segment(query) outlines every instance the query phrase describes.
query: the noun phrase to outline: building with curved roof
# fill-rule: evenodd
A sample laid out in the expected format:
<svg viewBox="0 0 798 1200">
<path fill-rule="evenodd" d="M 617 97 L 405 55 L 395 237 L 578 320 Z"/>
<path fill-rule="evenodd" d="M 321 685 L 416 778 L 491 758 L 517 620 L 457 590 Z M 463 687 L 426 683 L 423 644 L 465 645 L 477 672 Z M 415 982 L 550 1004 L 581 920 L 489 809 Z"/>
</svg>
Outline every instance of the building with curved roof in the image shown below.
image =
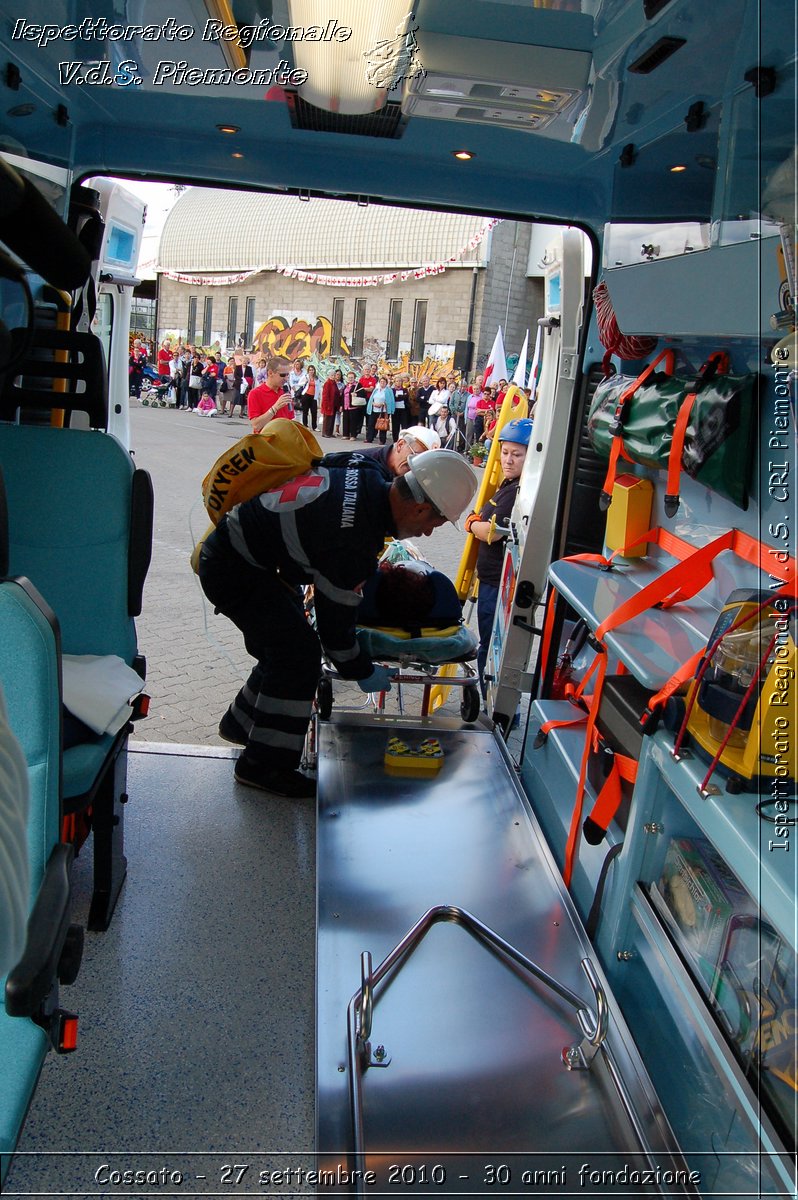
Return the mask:
<svg viewBox="0 0 798 1200">
<path fill-rule="evenodd" d="M 541 313 L 542 290 L 539 279 L 527 275 L 530 227 L 468 214 L 453 214 L 314 197 L 190 188 L 177 200 L 163 227 L 157 265 L 159 281 L 158 337 L 174 333 L 206 347 L 218 342 L 223 351 L 240 344 L 267 353 L 390 362 L 420 367 L 451 362 L 457 342 L 473 343 L 472 366 L 488 354 L 498 324 L 503 324 L 508 352 Z"/>
<path fill-rule="evenodd" d="M 463 267 L 485 266 L 487 245 L 484 238 L 472 249 L 468 243 L 485 228 L 486 217 L 352 203 L 315 197 L 302 201 L 297 195 L 232 192 L 215 189 L 190 188 L 180 197 L 166 220 L 160 244 L 159 267 L 170 271 L 235 272 L 249 269 L 272 270 L 287 263 L 304 269 L 367 270 L 417 267 L 456 258 L 452 266 Z"/>
</svg>

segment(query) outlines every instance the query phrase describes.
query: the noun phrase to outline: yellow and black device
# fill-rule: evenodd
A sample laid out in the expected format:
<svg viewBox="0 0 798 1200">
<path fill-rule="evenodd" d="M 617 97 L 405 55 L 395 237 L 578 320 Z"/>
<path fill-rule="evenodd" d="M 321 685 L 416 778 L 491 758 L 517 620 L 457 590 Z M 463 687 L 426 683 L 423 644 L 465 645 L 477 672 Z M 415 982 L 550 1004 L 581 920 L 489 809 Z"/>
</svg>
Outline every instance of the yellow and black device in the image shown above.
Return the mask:
<svg viewBox="0 0 798 1200">
<path fill-rule="evenodd" d="M 780 779 L 784 785 L 795 781 L 798 739 L 798 689 L 796 685 L 798 608 L 795 599 L 761 591 L 736 590 L 731 593 L 719 617 L 707 647 L 707 654 L 689 690 L 687 729 L 694 744 L 745 785 L 759 779 Z"/>
</svg>

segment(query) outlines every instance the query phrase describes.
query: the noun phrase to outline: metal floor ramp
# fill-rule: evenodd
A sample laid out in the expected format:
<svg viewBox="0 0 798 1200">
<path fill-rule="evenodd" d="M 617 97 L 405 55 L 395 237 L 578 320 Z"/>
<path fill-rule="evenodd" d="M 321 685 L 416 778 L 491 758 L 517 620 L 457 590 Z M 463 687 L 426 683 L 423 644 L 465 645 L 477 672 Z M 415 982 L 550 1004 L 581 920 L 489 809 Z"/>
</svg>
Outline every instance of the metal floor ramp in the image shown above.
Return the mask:
<svg viewBox="0 0 798 1200">
<path fill-rule="evenodd" d="M 484 1193 L 497 1184 L 505 1194 L 613 1191 L 612 1177 L 624 1169 L 668 1173 L 667 1195 L 691 1194 L 671 1180 L 684 1166 L 638 1057 L 499 739 L 484 728 L 465 729 L 449 718 L 417 725 L 337 713 L 319 729 L 317 1017 L 317 1147 L 320 1168 L 338 1194 L 412 1193 Z M 438 774 L 398 776 L 385 772 L 383 760 L 389 736 L 398 735 L 411 747 L 434 735 L 443 749 L 444 763 Z M 586 1163 L 604 1179 L 578 1176 Z M 639 1186 L 639 1194 L 660 1193 L 654 1184 Z"/>
</svg>

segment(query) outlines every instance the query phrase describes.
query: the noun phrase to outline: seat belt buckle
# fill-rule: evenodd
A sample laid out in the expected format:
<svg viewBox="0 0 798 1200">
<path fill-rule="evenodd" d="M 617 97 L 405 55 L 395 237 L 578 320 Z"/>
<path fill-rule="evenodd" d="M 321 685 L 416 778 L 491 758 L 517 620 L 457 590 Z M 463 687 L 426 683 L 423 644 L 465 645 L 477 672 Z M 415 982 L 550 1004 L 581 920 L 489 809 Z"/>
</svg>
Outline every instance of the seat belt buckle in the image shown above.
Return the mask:
<svg viewBox="0 0 798 1200">
<path fill-rule="evenodd" d="M 653 735 L 659 727 L 661 713 L 658 708 L 654 709 L 647 707 L 641 716 L 639 723 L 642 733 L 647 736 Z"/>
<path fill-rule="evenodd" d="M 601 755 L 600 764 L 600 768 L 603 778 L 607 779 L 612 772 L 615 760 L 615 752 L 602 738 L 599 747 Z"/>
</svg>

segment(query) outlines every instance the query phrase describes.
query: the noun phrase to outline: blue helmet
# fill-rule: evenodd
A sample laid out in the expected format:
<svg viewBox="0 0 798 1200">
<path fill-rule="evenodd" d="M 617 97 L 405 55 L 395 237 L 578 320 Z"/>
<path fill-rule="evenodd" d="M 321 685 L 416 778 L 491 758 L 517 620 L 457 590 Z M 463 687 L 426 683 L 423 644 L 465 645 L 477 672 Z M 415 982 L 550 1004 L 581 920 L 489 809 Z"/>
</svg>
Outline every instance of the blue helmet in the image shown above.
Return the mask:
<svg viewBox="0 0 798 1200">
<path fill-rule="evenodd" d="M 508 441 L 523 445 L 528 446 L 530 441 L 533 425 L 532 419 L 526 418 L 511 420 L 501 430 L 498 435 L 498 440 L 501 442 Z"/>
</svg>

